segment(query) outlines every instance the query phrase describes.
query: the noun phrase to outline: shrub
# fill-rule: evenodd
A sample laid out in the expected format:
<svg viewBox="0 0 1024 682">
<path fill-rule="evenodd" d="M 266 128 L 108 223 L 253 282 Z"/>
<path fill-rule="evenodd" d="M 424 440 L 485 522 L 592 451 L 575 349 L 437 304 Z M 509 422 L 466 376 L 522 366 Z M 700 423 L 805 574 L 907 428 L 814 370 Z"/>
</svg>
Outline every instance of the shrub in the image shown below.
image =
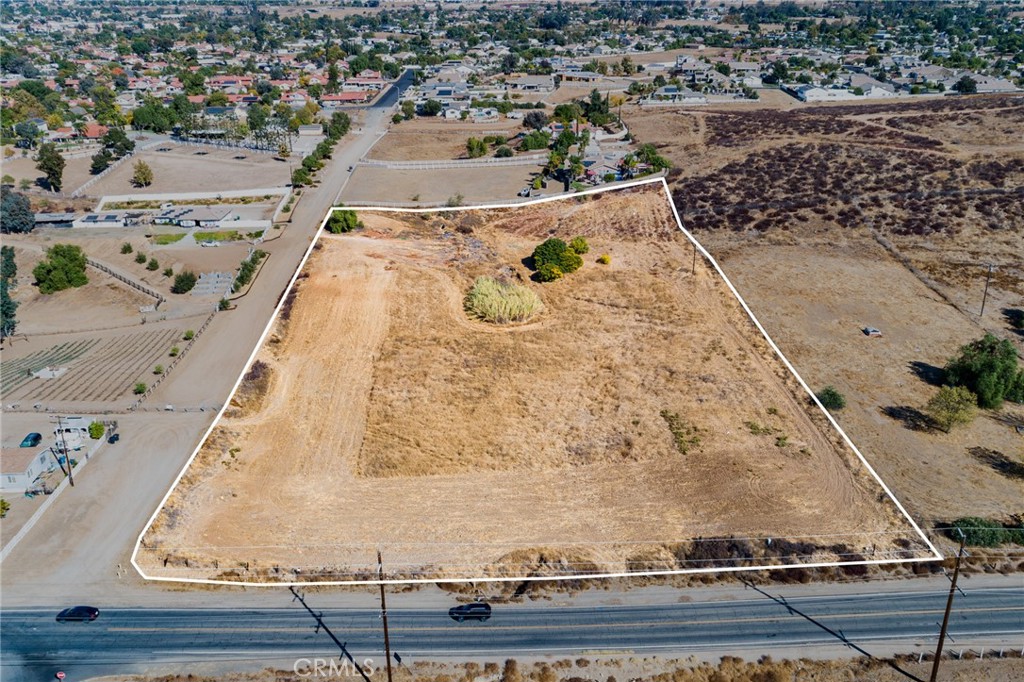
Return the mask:
<svg viewBox="0 0 1024 682">
<path fill-rule="evenodd" d="M 607 265 L 611 263 L 611 258 L 609 254 L 603 254 L 596 260 L 600 264 Z"/>
<path fill-rule="evenodd" d="M 0 518 L 5 518 L 10 508 L 10 505 L 8 501 L 0 497 Z"/>
<path fill-rule="evenodd" d="M 140 395 L 145 393 L 147 389 L 146 383 L 140 382 L 136 383 L 133 389 L 133 393 L 136 395 Z"/>
<path fill-rule="evenodd" d="M 179 294 L 184 294 L 191 290 L 195 285 L 197 281 L 197 276 L 191 271 L 185 270 L 175 276 L 174 282 L 171 288 L 172 293 Z"/>
<path fill-rule="evenodd" d="M 86 264 L 86 258 L 79 245 L 57 244 L 47 250 L 46 259 L 37 264 L 33 271 L 35 279 L 41 293 L 48 294 L 74 287 L 80 287 L 89 282 L 85 272 Z"/>
<path fill-rule="evenodd" d="M 965 544 L 970 546 L 993 547 L 1007 543 L 1021 544 L 1024 539 L 1021 527 L 1006 527 L 998 522 L 978 517 L 962 517 L 952 522 L 945 532 L 951 539 L 959 540 L 960 538 L 957 528 L 963 531 L 965 538 Z"/>
<path fill-rule="evenodd" d="M 557 238 L 549 238 L 535 248 L 532 255 L 535 267 L 539 268 L 547 263 L 557 264 L 562 254 L 568 248 L 565 242 Z"/>
<path fill-rule="evenodd" d="M 133 248 L 130 243 L 124 242 L 122 245 L 120 250 L 121 254 L 129 254 L 133 252 Z"/>
<path fill-rule="evenodd" d="M 176 357 L 180 352 L 180 350 L 178 346 L 174 346 L 170 349 L 169 353 L 169 357 Z"/>
<path fill-rule="evenodd" d="M 159 264 L 157 259 L 154 257 L 149 259 L 149 261 L 147 264 L 147 270 L 151 271 L 155 271 L 159 268 Z"/>
<path fill-rule="evenodd" d="M 820 403 L 828 410 L 838 410 L 843 409 L 846 405 L 844 396 L 836 390 L 833 386 L 829 385 L 822 389 L 816 396 Z"/>
<path fill-rule="evenodd" d="M 577 254 L 583 255 L 589 252 L 589 245 L 586 239 L 582 236 L 578 236 L 569 241 L 569 248 Z"/>
<path fill-rule="evenodd" d="M 134 261 L 139 264 L 147 263 L 147 256 L 141 251 L 136 254 Z"/>
<path fill-rule="evenodd" d="M 153 374 L 158 375 L 160 375 L 164 373 L 164 369 L 163 365 L 156 365 L 153 370 Z"/>
<path fill-rule="evenodd" d="M 976 414 L 977 396 L 965 387 L 961 386 L 943 386 L 929 401 L 925 407 L 925 411 L 942 430 L 948 433 L 953 426 L 970 424 Z"/>
<path fill-rule="evenodd" d="M 540 282 L 551 282 L 560 279 L 564 274 L 558 266 L 552 263 L 546 263 L 537 269 L 537 277 Z"/>
<path fill-rule="evenodd" d="M 218 304 L 218 310 L 223 311 L 230 309 L 230 301 L 226 298 L 222 298 Z"/>
<path fill-rule="evenodd" d="M 104 424 L 98 421 L 94 421 L 89 424 L 88 430 L 90 438 L 96 440 L 102 437 L 105 431 L 105 427 Z"/>
<path fill-rule="evenodd" d="M 187 341 L 192 340 L 195 336 L 195 332 L 191 329 L 186 331 L 183 335 L 183 339 Z"/>
<path fill-rule="evenodd" d="M 346 233 L 364 226 L 358 219 L 355 211 L 349 210 L 333 210 L 326 225 L 326 229 L 333 234 L 337 234 Z"/>
<path fill-rule="evenodd" d="M 500 158 L 508 158 L 513 156 L 512 150 L 506 145 L 502 145 L 496 150 L 495 157 Z"/>
<path fill-rule="evenodd" d="M 168 267 L 163 270 L 163 276 L 168 278 L 173 276 L 173 269 L 172 267 Z"/>
<path fill-rule="evenodd" d="M 478 277 L 464 300 L 465 311 L 472 316 L 485 321 L 497 324 L 504 324 L 526 321 L 542 308 L 541 300 L 531 289 L 525 286 L 497 280 L 491 277 Z"/>
</svg>

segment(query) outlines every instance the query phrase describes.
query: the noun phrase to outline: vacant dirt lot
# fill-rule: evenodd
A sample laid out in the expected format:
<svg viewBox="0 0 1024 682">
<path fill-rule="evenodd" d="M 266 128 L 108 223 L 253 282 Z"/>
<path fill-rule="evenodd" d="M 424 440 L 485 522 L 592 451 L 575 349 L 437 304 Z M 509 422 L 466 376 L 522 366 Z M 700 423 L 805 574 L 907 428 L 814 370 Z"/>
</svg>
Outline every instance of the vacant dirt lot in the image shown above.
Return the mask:
<svg viewBox="0 0 1024 682">
<path fill-rule="evenodd" d="M 396 574 L 410 576 L 546 575 L 757 564 L 781 554 L 794 563 L 814 558 L 923 556 L 907 525 L 819 412 L 815 411 L 715 273 L 700 263 L 691 275 L 691 246 L 674 225 L 664 194 L 656 189 L 501 211 L 419 215 L 364 213 L 362 234 L 323 237 L 241 391 L 147 535 L 139 558 L 149 573 L 184 577 L 349 579 L 366 575 L 380 546 Z M 498 327 L 468 320 L 461 300 L 475 276 L 501 276 L 530 286 L 542 297 L 546 312 L 523 326 Z M 550 235 L 587 235 L 592 247 L 581 270 L 549 285 L 532 283 L 523 261 L 538 241 Z M 804 538 L 805 543 L 764 543 L 766 537 Z M 610 267 L 595 263 L 601 253 L 611 254 Z M 752 540 L 696 541 L 732 535 Z"/>
<path fill-rule="evenodd" d="M 1001 462 L 1021 461 L 1024 443 L 1013 427 L 1024 423 L 1024 412 L 1018 405 L 980 416 L 971 426 L 946 435 L 929 428 L 920 411 L 941 381 L 941 368 L 961 345 L 989 331 L 1014 342 L 1024 351 L 1024 338 L 1010 328 L 1008 315 L 1024 306 L 1024 148 L 1021 144 L 1024 97 L 1002 96 L 808 107 L 791 110 L 716 110 L 633 113 L 626 122 L 641 141 L 652 141 L 680 167 L 670 175 L 675 201 L 685 223 L 716 257 L 786 354 L 815 390 L 833 383 L 847 396 L 848 407 L 836 416 L 910 512 L 932 523 L 970 514 L 1000 518 L 1020 512 L 1024 486 Z M 988 263 L 995 265 L 984 318 L 979 318 Z M 868 325 L 882 329 L 883 339 L 868 339 L 859 330 Z"/>
<path fill-rule="evenodd" d="M 360 165 L 354 172 L 342 195 L 342 201 L 377 202 L 444 202 L 461 195 L 463 203 L 493 202 L 515 198 L 520 189 L 528 185 L 540 170 L 540 166 L 505 166 L 445 169 L 437 170 L 394 170 Z"/>
<path fill-rule="evenodd" d="M 158 152 L 152 149 L 141 152 L 87 189 L 91 196 L 130 194 L 142 194 L 202 191 L 278 187 L 289 183 L 289 164 L 269 154 L 259 154 L 245 150 L 219 150 L 209 147 L 185 147 L 168 143 L 169 152 Z M 133 165 L 138 159 L 145 162 L 153 169 L 154 180 L 151 186 L 139 189 L 132 185 Z M 292 164 L 298 165 L 297 158 Z"/>
<path fill-rule="evenodd" d="M 467 140 L 472 137 L 479 139 L 489 136 L 500 135 L 509 138 L 519 133 L 523 129 L 515 121 L 499 122 L 484 124 L 468 129 L 461 127 L 456 130 L 436 129 L 436 125 L 426 126 L 410 121 L 391 128 L 385 136 L 373 146 L 367 155 L 369 159 L 392 160 L 440 160 L 468 158 L 466 147 Z"/>
</svg>

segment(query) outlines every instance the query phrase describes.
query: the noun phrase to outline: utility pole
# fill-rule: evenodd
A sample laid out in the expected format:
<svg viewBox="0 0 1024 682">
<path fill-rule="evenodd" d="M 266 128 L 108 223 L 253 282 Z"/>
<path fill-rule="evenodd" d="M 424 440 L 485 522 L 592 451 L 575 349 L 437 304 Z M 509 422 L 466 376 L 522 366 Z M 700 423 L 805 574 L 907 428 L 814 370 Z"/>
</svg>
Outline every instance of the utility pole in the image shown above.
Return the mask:
<svg viewBox="0 0 1024 682">
<path fill-rule="evenodd" d="M 988 269 L 981 310 L 979 317 L 983 317 L 986 303 L 987 301 L 987 296 L 992 273 L 994 268 L 993 264 L 988 264 Z"/>
<path fill-rule="evenodd" d="M 936 682 L 943 648 L 948 626 L 951 609 L 955 593 L 962 555 L 963 555 L 966 537 L 961 529 L 957 526 L 957 530 L 960 536 L 960 546 L 958 551 L 949 593 L 942 623 L 930 678 L 930 682 Z"/>
<path fill-rule="evenodd" d="M 57 416 L 58 428 L 61 438 L 63 452 L 67 462 L 67 475 L 69 480 L 70 486 L 74 487 L 73 473 L 73 469 L 71 461 L 70 453 L 67 447 L 65 433 L 63 426 L 62 417 Z"/>
<path fill-rule="evenodd" d="M 378 548 L 377 555 L 380 584 L 381 614 L 383 626 L 387 676 L 388 682 L 392 682 L 392 671 L 388 624 L 385 594 L 384 575 L 381 552 Z"/>
<path fill-rule="evenodd" d="M 293 595 L 293 601 L 299 601 L 311 616 L 313 616 L 317 623 L 315 630 L 317 633 L 322 628 L 329 636 L 339 648 L 344 656 L 349 660 L 365 682 L 372 682 L 369 676 L 355 660 L 349 652 L 345 643 L 341 642 L 333 633 L 324 622 L 322 618 L 323 614 L 314 612 L 306 603 L 302 594 L 297 591 L 294 586 L 288 587 Z"/>
</svg>

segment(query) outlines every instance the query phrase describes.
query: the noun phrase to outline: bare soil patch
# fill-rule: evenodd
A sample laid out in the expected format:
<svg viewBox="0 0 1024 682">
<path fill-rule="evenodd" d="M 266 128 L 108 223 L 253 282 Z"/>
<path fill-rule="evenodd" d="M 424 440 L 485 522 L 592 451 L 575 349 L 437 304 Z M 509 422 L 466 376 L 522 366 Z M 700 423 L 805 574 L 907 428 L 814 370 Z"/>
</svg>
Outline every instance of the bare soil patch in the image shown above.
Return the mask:
<svg viewBox="0 0 1024 682">
<path fill-rule="evenodd" d="M 238 190 L 250 188 L 266 188 L 286 185 L 289 181 L 289 165 L 270 154 L 259 154 L 245 150 L 219 150 L 208 147 L 182 147 L 167 143 L 170 152 L 144 151 L 137 154 L 90 187 L 87 192 L 92 196 L 131 194 L 143 195 L 157 193 L 190 192 L 207 192 L 214 188 L 218 190 Z M 150 187 L 138 188 L 131 183 L 134 163 L 139 160 L 145 161 L 153 170 L 154 182 Z M 245 159 L 234 159 L 242 155 Z"/>
<path fill-rule="evenodd" d="M 447 160 L 468 158 L 466 146 L 467 140 L 472 137 L 479 139 L 492 135 L 498 134 L 510 137 L 520 132 L 521 128 L 498 124 L 478 126 L 474 129 L 468 130 L 447 131 L 425 130 L 419 126 L 411 128 L 411 122 L 393 128 L 371 148 L 367 158 L 383 160 Z M 502 132 L 493 132 L 501 128 Z M 405 125 L 410 125 L 408 130 Z"/>
<path fill-rule="evenodd" d="M 445 202 L 460 195 L 462 203 L 493 202 L 516 197 L 519 190 L 528 185 L 539 171 L 539 166 L 506 166 L 419 170 L 394 170 L 359 165 L 355 170 L 342 195 L 342 201 L 377 202 Z"/>
<path fill-rule="evenodd" d="M 602 194 L 595 200 L 558 202 L 514 209 L 416 215 L 361 213 L 366 229 L 356 236 L 324 236 L 257 358 L 269 376 L 244 384 L 233 412 L 223 418 L 147 534 L 138 557 L 148 573 L 167 576 L 275 580 L 301 576 L 322 580 L 368 578 L 379 546 L 399 576 L 465 578 L 483 575 L 562 575 L 757 564 L 767 555 L 787 561 L 924 556 L 908 525 L 775 356 L 715 272 L 700 262 L 691 274 L 692 247 L 671 221 L 663 192 L 648 190 Z M 497 327 L 466 318 L 461 299 L 475 277 L 498 276 L 536 289 L 545 311 L 527 324 Z M 582 269 L 551 285 L 534 284 L 523 261 L 540 238 L 584 234 L 592 246 Z M 770 549 L 766 537 L 804 538 L 804 542 Z M 612 255 L 609 267 L 594 262 L 602 252 Z"/>
</svg>

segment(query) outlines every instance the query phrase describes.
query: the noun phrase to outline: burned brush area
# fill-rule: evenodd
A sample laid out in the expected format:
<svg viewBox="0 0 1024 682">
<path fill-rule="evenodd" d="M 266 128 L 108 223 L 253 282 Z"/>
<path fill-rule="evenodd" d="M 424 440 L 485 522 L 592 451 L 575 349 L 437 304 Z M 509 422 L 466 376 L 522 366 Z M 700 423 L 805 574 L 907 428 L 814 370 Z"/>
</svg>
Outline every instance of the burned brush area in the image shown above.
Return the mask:
<svg viewBox="0 0 1024 682">
<path fill-rule="evenodd" d="M 956 234 L 967 222 L 992 230 L 1020 229 L 1024 216 L 1024 197 L 1021 182 L 1024 178 L 1024 159 L 1016 157 L 965 161 L 938 152 L 829 143 L 788 144 L 757 151 L 702 176 L 679 178 L 674 181 L 673 197 L 686 228 L 701 230 L 757 231 L 787 230 L 804 223 L 852 229 L 866 227 L 898 235 Z"/>
<path fill-rule="evenodd" d="M 941 141 L 930 137 L 893 130 L 877 125 L 829 113 L 808 113 L 804 111 L 792 112 L 766 109 L 744 112 L 717 111 L 708 117 L 708 145 L 723 147 L 739 147 L 771 139 L 780 140 L 787 138 L 798 140 L 829 138 L 866 145 L 926 149 L 937 149 L 943 146 Z"/>
</svg>

